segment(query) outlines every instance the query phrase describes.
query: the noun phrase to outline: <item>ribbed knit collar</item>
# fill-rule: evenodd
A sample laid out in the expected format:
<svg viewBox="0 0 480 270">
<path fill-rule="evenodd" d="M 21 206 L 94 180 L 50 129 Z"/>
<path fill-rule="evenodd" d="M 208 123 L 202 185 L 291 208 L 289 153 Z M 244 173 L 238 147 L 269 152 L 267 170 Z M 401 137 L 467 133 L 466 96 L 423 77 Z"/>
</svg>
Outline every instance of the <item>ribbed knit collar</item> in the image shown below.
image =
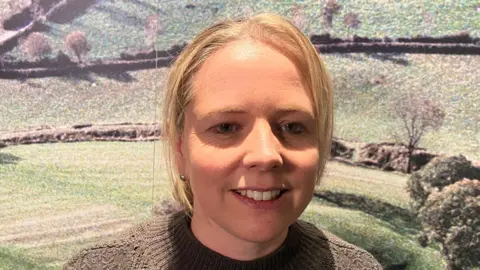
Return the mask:
<svg viewBox="0 0 480 270">
<path fill-rule="evenodd" d="M 176 240 L 173 244 L 175 245 L 174 250 L 178 250 L 176 257 L 179 259 L 176 263 L 179 269 L 271 269 L 279 269 L 289 264 L 291 264 L 299 251 L 299 244 L 302 235 L 296 223 L 290 226 L 287 237 L 281 246 L 274 252 L 261 258 L 250 261 L 241 261 L 232 259 L 224 256 L 210 249 L 202 244 L 194 235 L 190 228 L 190 218 L 182 211 L 171 216 L 169 227 L 172 233 L 172 237 Z"/>
</svg>

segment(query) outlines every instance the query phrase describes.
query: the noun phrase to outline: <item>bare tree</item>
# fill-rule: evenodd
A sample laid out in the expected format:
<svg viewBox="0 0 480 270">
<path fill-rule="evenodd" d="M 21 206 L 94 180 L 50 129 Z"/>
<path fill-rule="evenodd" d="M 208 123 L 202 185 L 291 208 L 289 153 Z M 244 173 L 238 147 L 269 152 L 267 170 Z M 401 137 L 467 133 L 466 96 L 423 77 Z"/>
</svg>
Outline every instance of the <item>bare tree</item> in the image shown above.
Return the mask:
<svg viewBox="0 0 480 270">
<path fill-rule="evenodd" d="M 410 93 L 405 97 L 399 98 L 395 101 L 391 103 L 391 114 L 402 121 L 404 134 L 400 135 L 394 132 L 394 136 L 400 141 L 405 141 L 406 138 L 408 150 L 408 158 L 407 173 L 411 173 L 411 161 L 413 152 L 418 145 L 423 135 L 431 130 L 438 130 L 443 124 L 445 113 L 441 106 L 432 100 L 424 93 L 419 91 L 414 94 Z"/>
<path fill-rule="evenodd" d="M 332 27 L 333 21 L 333 16 L 337 14 L 338 14 L 342 7 L 340 4 L 338 4 L 337 0 L 326 0 L 322 10 L 322 14 L 324 22 L 324 23 L 328 28 Z"/>
<path fill-rule="evenodd" d="M 347 28 L 350 33 L 350 29 L 358 29 L 360 26 L 361 22 L 359 19 L 359 15 L 353 12 L 348 12 L 344 17 L 343 22 L 344 24 Z"/>
<path fill-rule="evenodd" d="M 297 28 L 303 32 L 304 30 L 305 32 L 306 24 L 306 20 L 303 7 L 299 5 L 294 5 L 294 8 L 293 6 L 292 11 L 293 15 L 291 20 L 292 22 Z"/>
<path fill-rule="evenodd" d="M 144 25 L 144 30 L 146 34 L 146 40 L 147 46 L 152 47 L 154 47 L 155 43 L 156 37 L 163 32 L 163 28 L 160 23 L 160 21 L 158 15 L 155 14 L 148 16 Z"/>
<path fill-rule="evenodd" d="M 82 58 L 91 50 L 91 46 L 90 46 L 86 37 L 84 33 L 79 31 L 72 31 L 65 39 L 65 46 L 72 52 L 77 56 L 79 62 L 82 62 Z"/>
<path fill-rule="evenodd" d="M 408 158 L 407 173 L 411 173 L 412 169 L 412 156 L 413 152 L 418 146 L 422 137 L 428 132 L 432 130 L 438 130 L 443 125 L 443 121 L 445 118 L 445 113 L 440 104 L 434 101 L 426 93 L 419 91 L 408 94 L 399 98 L 390 104 L 392 116 L 401 120 L 403 133 L 392 132 L 397 141 L 406 142 L 408 149 Z"/>
</svg>

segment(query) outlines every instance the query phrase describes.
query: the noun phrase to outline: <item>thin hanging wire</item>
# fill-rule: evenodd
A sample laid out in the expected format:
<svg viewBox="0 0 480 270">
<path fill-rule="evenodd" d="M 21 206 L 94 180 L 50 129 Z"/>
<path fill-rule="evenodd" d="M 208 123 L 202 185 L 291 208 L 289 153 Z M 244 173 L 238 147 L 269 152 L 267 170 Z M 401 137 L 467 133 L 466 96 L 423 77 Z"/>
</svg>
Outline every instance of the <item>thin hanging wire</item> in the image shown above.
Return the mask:
<svg viewBox="0 0 480 270">
<path fill-rule="evenodd" d="M 159 20 L 160 4 L 160 0 L 157 0 L 157 16 L 158 16 L 156 21 L 155 32 L 154 45 L 153 47 L 155 51 L 155 74 L 158 74 L 158 51 L 157 49 Z M 152 176 L 153 174 L 152 185 L 152 216 L 154 212 L 155 200 L 155 177 L 156 155 L 156 149 L 155 132 L 154 130 L 153 149 L 153 171 Z M 155 78 L 154 87 L 154 126 L 156 126 L 157 120 L 157 100 L 158 82 Z"/>
</svg>

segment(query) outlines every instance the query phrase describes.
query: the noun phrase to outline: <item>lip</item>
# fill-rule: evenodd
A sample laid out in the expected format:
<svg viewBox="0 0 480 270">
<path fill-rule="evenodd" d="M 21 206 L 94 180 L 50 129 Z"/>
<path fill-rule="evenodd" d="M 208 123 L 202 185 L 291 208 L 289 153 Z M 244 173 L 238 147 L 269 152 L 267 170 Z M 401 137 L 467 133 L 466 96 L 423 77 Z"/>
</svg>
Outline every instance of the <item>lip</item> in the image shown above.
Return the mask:
<svg viewBox="0 0 480 270">
<path fill-rule="evenodd" d="M 291 190 L 285 187 L 270 187 L 266 188 L 262 187 L 243 187 L 241 188 L 231 189 L 231 191 L 238 191 L 247 190 L 258 191 L 262 192 L 274 190 L 279 190 L 284 191 L 284 190 L 288 191 Z"/>
<path fill-rule="evenodd" d="M 285 200 L 286 197 L 289 196 L 290 190 L 286 190 L 280 197 L 274 200 L 263 201 L 257 201 L 253 199 L 243 196 L 232 190 L 231 192 L 235 198 L 236 198 L 242 203 L 255 210 L 274 210 L 279 208 Z"/>
</svg>

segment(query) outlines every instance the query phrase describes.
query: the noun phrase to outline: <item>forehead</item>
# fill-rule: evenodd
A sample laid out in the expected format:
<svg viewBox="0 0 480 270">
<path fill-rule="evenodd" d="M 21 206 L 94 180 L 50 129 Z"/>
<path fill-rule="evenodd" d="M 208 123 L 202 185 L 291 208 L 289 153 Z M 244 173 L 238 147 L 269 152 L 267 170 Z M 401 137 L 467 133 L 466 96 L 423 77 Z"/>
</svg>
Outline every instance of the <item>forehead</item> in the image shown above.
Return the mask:
<svg viewBox="0 0 480 270">
<path fill-rule="evenodd" d="M 280 79 L 294 83 L 300 83 L 300 78 L 294 65 L 286 56 L 263 43 L 251 40 L 239 40 L 228 44 L 216 52 L 207 59 L 197 74 L 195 83 L 198 88 L 204 88 L 204 83 L 209 86 L 213 83 L 219 83 L 224 82 L 229 79 L 237 79 L 241 78 L 248 79 L 252 79 L 260 77 L 265 78 L 269 78 L 273 80 Z"/>
<path fill-rule="evenodd" d="M 309 108 L 310 100 L 302 85 L 300 76 L 294 64 L 285 55 L 258 41 L 242 40 L 230 43 L 216 52 L 207 59 L 196 75 L 194 81 L 194 103 L 197 110 L 206 110 L 216 103 L 231 104 L 268 102 L 277 104 L 287 102 L 291 105 L 303 105 Z"/>
</svg>

